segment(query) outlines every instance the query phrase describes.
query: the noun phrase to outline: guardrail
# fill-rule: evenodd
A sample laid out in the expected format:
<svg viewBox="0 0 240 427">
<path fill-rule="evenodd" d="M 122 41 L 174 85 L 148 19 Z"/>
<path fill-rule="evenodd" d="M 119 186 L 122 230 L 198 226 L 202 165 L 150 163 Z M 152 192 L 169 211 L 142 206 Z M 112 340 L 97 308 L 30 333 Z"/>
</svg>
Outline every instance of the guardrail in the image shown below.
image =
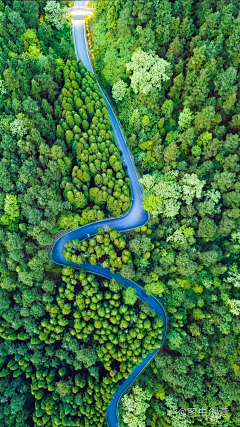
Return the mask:
<svg viewBox="0 0 240 427">
<path fill-rule="evenodd" d="M 52 250 L 56 242 L 62 237 L 72 231 L 74 231 L 74 229 L 69 229 L 61 231 L 60 231 L 54 235 L 54 238 L 51 244 L 52 245 L 47 246 L 45 249 L 49 254 L 51 257 Z"/>
</svg>

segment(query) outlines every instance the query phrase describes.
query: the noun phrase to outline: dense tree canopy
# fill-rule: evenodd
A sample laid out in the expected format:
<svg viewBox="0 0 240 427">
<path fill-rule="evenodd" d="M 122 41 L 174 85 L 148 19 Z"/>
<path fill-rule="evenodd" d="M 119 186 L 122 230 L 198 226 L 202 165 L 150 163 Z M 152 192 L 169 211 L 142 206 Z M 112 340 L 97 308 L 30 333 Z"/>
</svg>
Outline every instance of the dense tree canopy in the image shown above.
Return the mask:
<svg viewBox="0 0 240 427">
<path fill-rule="evenodd" d="M 194 1 L 176 0 L 97 0 L 90 26 L 96 71 L 110 96 L 125 130 L 144 188 L 143 206 L 152 215 L 149 224 L 124 234 L 112 229 L 102 230 L 88 240 L 68 242 L 63 252 L 66 259 L 78 263 L 100 264 L 136 282 L 166 305 L 168 328 L 166 343 L 131 391 L 123 399 L 119 414 L 121 427 L 201 427 L 205 426 L 234 427 L 240 424 L 240 353 L 239 349 L 240 227 L 240 164 L 239 65 L 240 61 L 239 4 L 237 0 L 200 0 Z M 112 131 L 106 106 L 93 73 L 87 71 L 75 55 L 70 24 L 66 14 L 66 1 L 4 1 L 0 2 L 0 266 L 0 424 L 4 427 L 62 426 L 85 427 L 106 426 L 106 409 L 118 385 L 149 352 L 161 345 L 163 321 L 148 305 L 138 300 L 134 288 L 123 289 L 119 281 L 99 279 L 83 270 L 53 265 L 47 250 L 56 233 L 127 212 L 131 202 L 130 187 Z M 189 411 L 192 407 L 197 415 L 181 415 L 179 408 Z"/>
<path fill-rule="evenodd" d="M 81 62 L 67 61 L 64 73 L 65 83 L 59 101 L 63 109 L 61 118 L 57 128 L 57 136 L 72 150 L 72 164 L 71 177 L 66 169 L 62 182 L 64 189 L 64 194 L 73 207 L 79 209 L 92 207 L 99 211 L 96 219 L 102 219 L 106 210 L 116 217 L 130 208 L 130 195 L 129 180 L 125 175 L 118 148 L 115 143 L 106 105 L 94 77 L 93 73 L 87 71 Z M 62 151 L 60 147 L 54 153 L 57 159 L 62 157 Z"/>
<path fill-rule="evenodd" d="M 153 328 L 156 320 L 151 317 L 152 337 L 148 338 L 149 329 L 142 334 L 138 328 L 149 315 L 142 312 L 137 302 L 134 306 L 125 305 L 120 284 L 97 284 L 84 296 L 89 318 L 82 319 L 77 305 L 82 305 L 81 280 L 93 281 L 93 276 L 88 280 L 85 273 L 81 276 L 75 296 L 73 291 L 79 277 L 71 270 L 64 270 L 66 274 L 61 280 L 61 268 L 54 267 L 46 249 L 57 232 L 101 219 L 109 213 L 114 216 L 126 211 L 130 205 L 130 189 L 112 133 L 106 107 L 92 74 L 87 73 L 81 62 L 76 62 L 70 26 L 65 14 L 65 2 L 41 1 L 34 2 L 16 1 L 2 1 L 0 5 L 1 44 L 0 49 L 0 237 L 1 244 L 0 255 L 0 387 L 1 391 L 0 424 L 5 427 L 48 426 L 86 426 L 104 423 L 106 407 L 119 380 L 128 374 L 148 350 L 157 346 L 161 337 L 161 328 Z M 99 331 L 107 327 L 110 338 L 98 344 Z M 113 347 L 112 339 L 120 343 L 113 358 L 106 356 Z M 107 286 L 118 288 L 118 294 L 109 288 L 107 304 L 102 305 Z M 95 325 L 89 311 L 96 309 L 101 314 L 96 314 Z M 131 319 L 130 332 L 127 340 L 125 331 Z M 129 347 L 138 334 L 137 345 Z M 101 316 L 104 311 L 105 324 L 101 325 Z M 90 397 L 95 388 L 95 398 Z M 128 354 L 122 352 L 128 346 Z M 93 301 L 88 299 L 92 292 Z M 116 309 L 121 305 L 121 313 Z"/>
<path fill-rule="evenodd" d="M 173 427 L 213 425 L 235 426 L 240 424 L 239 365 L 239 290 L 238 284 L 240 243 L 239 238 L 240 201 L 239 194 L 239 142 L 239 4 L 237 0 L 228 1 L 202 0 L 194 1 L 142 0 L 124 1 L 97 1 L 91 23 L 95 65 L 102 83 L 116 102 L 116 108 L 123 125 L 139 171 L 144 189 L 143 206 L 152 214 L 149 226 L 128 235 L 124 249 L 131 251 L 130 262 L 120 269 L 121 274 L 142 284 L 149 293 L 165 298 L 169 321 L 169 332 L 164 350 L 142 377 L 140 387 L 151 394 L 150 407 L 146 409 L 146 420 L 140 425 L 156 427 Z M 227 416 L 214 419 L 210 417 L 177 417 L 176 412 L 181 408 L 229 409 Z M 122 425 L 135 425 L 124 403 Z M 135 399 L 134 391 L 130 401 Z"/>
</svg>

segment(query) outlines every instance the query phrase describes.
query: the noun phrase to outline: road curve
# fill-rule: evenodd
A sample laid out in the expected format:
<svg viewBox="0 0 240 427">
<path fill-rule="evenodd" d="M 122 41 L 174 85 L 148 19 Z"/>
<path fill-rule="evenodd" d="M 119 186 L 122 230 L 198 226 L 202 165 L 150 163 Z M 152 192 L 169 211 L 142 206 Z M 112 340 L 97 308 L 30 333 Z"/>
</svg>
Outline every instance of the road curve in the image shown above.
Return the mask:
<svg viewBox="0 0 240 427">
<path fill-rule="evenodd" d="M 112 226 L 119 231 L 126 231 L 143 225 L 147 223 L 149 219 L 149 214 L 142 208 L 142 191 L 138 179 L 136 169 L 129 152 L 122 132 L 117 119 L 107 99 L 100 86 L 99 86 L 107 105 L 109 115 L 116 141 L 122 153 L 122 160 L 127 168 L 127 174 L 130 180 L 132 195 L 132 202 L 131 207 L 128 213 L 118 218 L 111 218 L 96 222 L 76 229 L 67 233 L 61 237 L 55 242 L 51 252 L 51 255 L 54 262 L 61 265 L 69 265 L 78 268 L 84 268 L 88 271 L 100 276 L 105 277 L 110 279 L 114 278 L 121 282 L 124 287 L 132 287 L 136 289 L 137 296 L 142 300 L 147 302 L 156 313 L 162 317 L 164 330 L 161 342 L 161 346 L 166 335 L 167 321 L 165 312 L 162 306 L 153 296 L 147 295 L 145 291 L 135 283 L 123 277 L 119 273 L 112 274 L 109 269 L 96 265 L 84 264 L 80 265 L 75 263 L 66 261 L 62 254 L 65 244 L 70 240 L 78 239 L 80 240 L 88 238 L 96 234 L 98 229 L 103 227 L 107 230 L 108 226 Z M 85 1 L 74 1 L 79 14 L 73 13 L 73 33 L 77 58 L 81 59 L 88 71 L 93 71 L 89 55 L 86 37 L 84 16 L 85 12 Z M 118 427 L 117 408 L 120 399 L 123 394 L 151 360 L 159 349 L 160 347 L 147 355 L 139 365 L 137 365 L 127 379 L 119 386 L 117 391 L 114 395 L 111 402 L 108 407 L 106 416 L 109 427 Z M 81 16 L 81 7 L 84 8 L 83 14 Z"/>
</svg>

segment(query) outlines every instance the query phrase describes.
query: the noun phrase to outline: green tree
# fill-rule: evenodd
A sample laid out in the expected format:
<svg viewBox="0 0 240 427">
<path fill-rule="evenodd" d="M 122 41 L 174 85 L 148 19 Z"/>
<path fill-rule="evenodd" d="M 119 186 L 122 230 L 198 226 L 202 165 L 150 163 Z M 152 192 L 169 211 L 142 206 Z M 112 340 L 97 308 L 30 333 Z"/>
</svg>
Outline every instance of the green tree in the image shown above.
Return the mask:
<svg viewBox="0 0 240 427">
<path fill-rule="evenodd" d="M 127 84 L 121 79 L 119 79 L 113 86 L 112 91 L 112 95 L 116 102 L 122 101 L 125 95 L 127 88 Z"/>
<path fill-rule="evenodd" d="M 62 30 L 63 29 L 64 21 L 64 16 L 67 12 L 67 8 L 62 8 L 60 4 L 55 1 L 47 1 L 45 8 L 46 15 L 48 20 L 50 24 L 58 30 Z"/>
<path fill-rule="evenodd" d="M 169 75 L 170 69 L 170 63 L 159 57 L 152 52 L 145 52 L 140 48 L 133 53 L 133 54 L 130 62 L 126 64 L 127 71 L 131 71 L 132 73 L 130 76 L 132 90 L 137 94 L 139 93 L 147 95 L 154 89 L 159 89 L 162 87 L 162 83 L 170 79 Z"/>
<path fill-rule="evenodd" d="M 11 221 L 15 221 L 20 216 L 20 212 L 18 203 L 17 196 L 12 195 L 10 194 L 6 194 L 4 205 L 4 214 L 1 218 L 1 222 L 4 224 L 9 225 L 9 224 Z"/>
<path fill-rule="evenodd" d="M 129 287 L 126 289 L 124 289 L 123 294 L 123 296 L 125 304 L 130 305 L 134 305 L 137 299 L 136 290 L 133 288 Z"/>
<path fill-rule="evenodd" d="M 150 406 L 148 402 L 151 398 L 151 392 L 148 390 L 144 390 L 136 384 L 132 390 L 131 395 L 125 395 L 122 399 L 122 403 L 121 401 L 123 411 L 122 418 L 124 422 L 127 426 L 132 427 L 146 427 L 146 412 L 149 406 Z"/>
</svg>

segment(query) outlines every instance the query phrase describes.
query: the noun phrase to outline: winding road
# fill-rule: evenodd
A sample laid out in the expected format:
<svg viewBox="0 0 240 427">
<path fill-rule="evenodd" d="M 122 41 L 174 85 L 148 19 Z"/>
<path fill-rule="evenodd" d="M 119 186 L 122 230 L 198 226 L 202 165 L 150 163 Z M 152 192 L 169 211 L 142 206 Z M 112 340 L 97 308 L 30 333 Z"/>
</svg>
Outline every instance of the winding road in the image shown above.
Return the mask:
<svg viewBox="0 0 240 427">
<path fill-rule="evenodd" d="M 99 221 L 76 229 L 67 233 L 55 241 L 51 253 L 52 258 L 55 263 L 62 265 L 69 265 L 79 269 L 82 268 L 97 275 L 110 279 L 114 278 L 121 282 L 124 287 L 132 287 L 136 289 L 137 296 L 143 301 L 146 301 L 155 312 L 162 317 L 164 330 L 161 342 L 161 347 L 166 334 L 167 322 L 165 311 L 162 306 L 153 296 L 147 295 L 145 291 L 135 283 L 123 277 L 119 273 L 112 274 L 109 269 L 96 265 L 84 264 L 80 265 L 75 263 L 66 261 L 63 256 L 62 252 L 66 243 L 71 240 L 76 239 L 80 240 L 88 238 L 96 234 L 99 228 L 104 228 L 107 230 L 109 226 L 113 226 L 117 231 L 126 231 L 143 225 L 147 223 L 149 219 L 149 214 L 142 208 L 142 191 L 139 183 L 137 171 L 132 156 L 127 147 L 124 136 L 117 118 L 114 113 L 109 102 L 100 86 L 99 86 L 106 103 L 112 126 L 115 139 L 122 153 L 122 159 L 123 163 L 127 168 L 127 173 L 130 180 L 132 195 L 132 202 L 131 207 L 128 213 L 118 218 L 112 218 Z M 85 23 L 86 7 L 85 1 L 75 1 L 75 5 L 72 9 L 73 23 L 73 33 L 77 58 L 81 59 L 88 71 L 94 72 L 91 64 L 86 37 Z M 106 416 L 109 427 L 118 427 L 117 408 L 121 397 L 124 393 L 131 385 L 136 378 L 150 362 L 159 349 L 155 349 L 145 357 L 141 363 L 137 365 L 127 379 L 119 386 L 117 391 L 114 395 L 111 402 L 108 407 Z"/>
</svg>

